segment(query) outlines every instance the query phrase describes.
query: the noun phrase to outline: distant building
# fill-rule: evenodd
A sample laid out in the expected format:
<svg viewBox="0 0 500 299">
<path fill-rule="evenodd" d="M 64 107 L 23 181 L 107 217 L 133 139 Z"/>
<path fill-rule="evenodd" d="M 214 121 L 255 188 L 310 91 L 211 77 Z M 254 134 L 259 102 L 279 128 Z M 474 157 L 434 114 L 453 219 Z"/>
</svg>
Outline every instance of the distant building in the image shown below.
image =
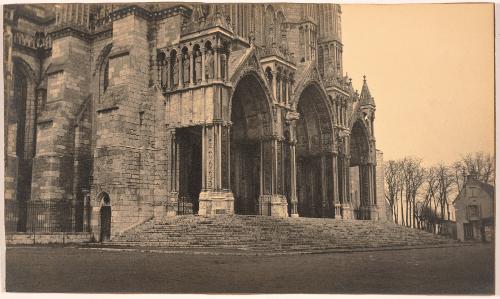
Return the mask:
<svg viewBox="0 0 500 299">
<path fill-rule="evenodd" d="M 463 241 L 469 240 L 482 241 L 491 241 L 493 236 L 494 198 L 494 186 L 479 181 L 472 176 L 468 176 L 466 182 L 460 191 L 457 197 L 453 203 L 456 215 L 457 235 L 458 240 Z"/>
</svg>

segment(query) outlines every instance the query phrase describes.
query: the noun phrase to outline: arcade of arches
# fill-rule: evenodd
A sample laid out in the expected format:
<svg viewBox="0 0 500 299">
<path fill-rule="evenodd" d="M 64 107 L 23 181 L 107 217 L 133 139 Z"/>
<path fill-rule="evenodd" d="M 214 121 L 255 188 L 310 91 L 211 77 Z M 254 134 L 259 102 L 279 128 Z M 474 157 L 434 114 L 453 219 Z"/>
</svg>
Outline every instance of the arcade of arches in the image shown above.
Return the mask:
<svg viewBox="0 0 500 299">
<path fill-rule="evenodd" d="M 178 185 L 178 191 L 171 193 L 175 214 L 198 213 L 204 215 L 230 213 L 256 215 L 318 217 L 372 219 L 371 209 L 375 206 L 375 175 L 374 160 L 370 158 L 369 140 L 364 123 L 356 120 L 350 137 L 339 138 L 334 132 L 338 128 L 331 101 L 318 84 L 313 82 L 303 89 L 299 97 L 296 112 L 290 109 L 281 114 L 275 109 L 264 81 L 257 72 L 250 72 L 240 78 L 232 93 L 227 93 L 227 99 L 220 98 L 226 111 L 221 112 L 222 119 L 205 125 L 176 129 L 172 154 L 179 162 L 179 179 L 175 178 L 175 166 L 173 172 L 173 186 Z"/>
</svg>

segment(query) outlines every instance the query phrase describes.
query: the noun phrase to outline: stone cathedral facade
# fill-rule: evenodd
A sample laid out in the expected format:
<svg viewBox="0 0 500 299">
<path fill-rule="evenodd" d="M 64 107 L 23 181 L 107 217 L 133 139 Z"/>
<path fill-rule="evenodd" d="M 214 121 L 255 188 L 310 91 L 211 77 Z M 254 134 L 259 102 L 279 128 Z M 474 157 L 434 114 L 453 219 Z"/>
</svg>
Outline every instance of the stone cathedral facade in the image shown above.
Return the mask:
<svg viewBox="0 0 500 299">
<path fill-rule="evenodd" d="M 376 150 L 374 124 L 376 106 L 365 79 L 359 93 L 344 72 L 340 4 L 206 4 L 142 3 L 137 4 L 41 4 L 4 6 L 5 150 L 5 196 L 8 231 L 77 231 L 88 230 L 115 235 L 154 217 L 165 217 L 183 214 L 213 215 L 222 214 L 249 214 L 282 217 L 319 217 L 385 220 L 382 153 Z"/>
</svg>

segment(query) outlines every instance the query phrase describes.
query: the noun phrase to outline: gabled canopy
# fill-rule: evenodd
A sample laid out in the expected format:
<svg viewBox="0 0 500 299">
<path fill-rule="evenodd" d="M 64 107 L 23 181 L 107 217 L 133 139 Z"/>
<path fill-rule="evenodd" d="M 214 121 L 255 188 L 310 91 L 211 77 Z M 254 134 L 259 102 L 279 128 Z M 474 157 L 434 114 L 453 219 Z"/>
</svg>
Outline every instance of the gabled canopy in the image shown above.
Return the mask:
<svg viewBox="0 0 500 299">
<path fill-rule="evenodd" d="M 368 105 L 375 106 L 374 98 L 372 97 L 366 81 L 366 76 L 363 76 L 363 84 L 360 96 L 360 105 L 363 106 Z"/>
</svg>

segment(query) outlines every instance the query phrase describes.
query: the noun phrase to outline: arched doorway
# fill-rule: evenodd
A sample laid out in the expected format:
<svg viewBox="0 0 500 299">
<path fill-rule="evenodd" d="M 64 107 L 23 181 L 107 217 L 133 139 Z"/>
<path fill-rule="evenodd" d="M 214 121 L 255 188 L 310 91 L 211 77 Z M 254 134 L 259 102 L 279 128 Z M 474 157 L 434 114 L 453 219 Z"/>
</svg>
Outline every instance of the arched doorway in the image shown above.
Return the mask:
<svg viewBox="0 0 500 299">
<path fill-rule="evenodd" d="M 303 90 L 300 96 L 297 109 L 300 116 L 296 126 L 297 138 L 296 152 L 297 170 L 297 185 L 298 211 L 300 216 L 309 217 L 334 217 L 333 189 L 333 157 L 332 153 L 333 143 L 333 124 L 327 103 L 327 98 L 315 84 L 311 84 Z"/>
<path fill-rule="evenodd" d="M 355 121 L 351 130 L 350 147 L 350 195 L 352 208 L 355 213 L 357 219 L 370 219 L 369 211 L 368 210 L 373 201 L 371 198 L 373 194 L 371 190 L 373 184 L 370 180 L 372 179 L 370 173 L 372 166 L 369 157 L 369 146 L 368 133 L 365 126 L 362 121 L 358 119 Z"/>
<path fill-rule="evenodd" d="M 259 209 L 259 198 L 261 194 L 271 194 L 268 177 L 272 176 L 266 170 L 268 155 L 263 145 L 265 137 L 271 135 L 272 127 L 272 118 L 269 103 L 265 92 L 261 82 L 256 74 L 251 73 L 244 76 L 237 85 L 233 94 L 231 102 L 231 119 L 232 125 L 230 137 L 230 172 L 231 188 L 235 197 L 234 208 L 236 214 L 257 214 L 262 213 Z"/>
<path fill-rule="evenodd" d="M 99 195 L 101 205 L 100 210 L 100 240 L 101 242 L 109 240 L 111 236 L 111 206 L 110 199 L 109 195 L 105 192 L 104 192 Z"/>
<path fill-rule="evenodd" d="M 178 215 L 198 214 L 199 208 L 199 198 L 202 187 L 202 126 L 192 126 L 194 127 L 178 128 L 176 130 L 176 137 L 179 150 L 179 194 L 177 212 Z"/>
</svg>

